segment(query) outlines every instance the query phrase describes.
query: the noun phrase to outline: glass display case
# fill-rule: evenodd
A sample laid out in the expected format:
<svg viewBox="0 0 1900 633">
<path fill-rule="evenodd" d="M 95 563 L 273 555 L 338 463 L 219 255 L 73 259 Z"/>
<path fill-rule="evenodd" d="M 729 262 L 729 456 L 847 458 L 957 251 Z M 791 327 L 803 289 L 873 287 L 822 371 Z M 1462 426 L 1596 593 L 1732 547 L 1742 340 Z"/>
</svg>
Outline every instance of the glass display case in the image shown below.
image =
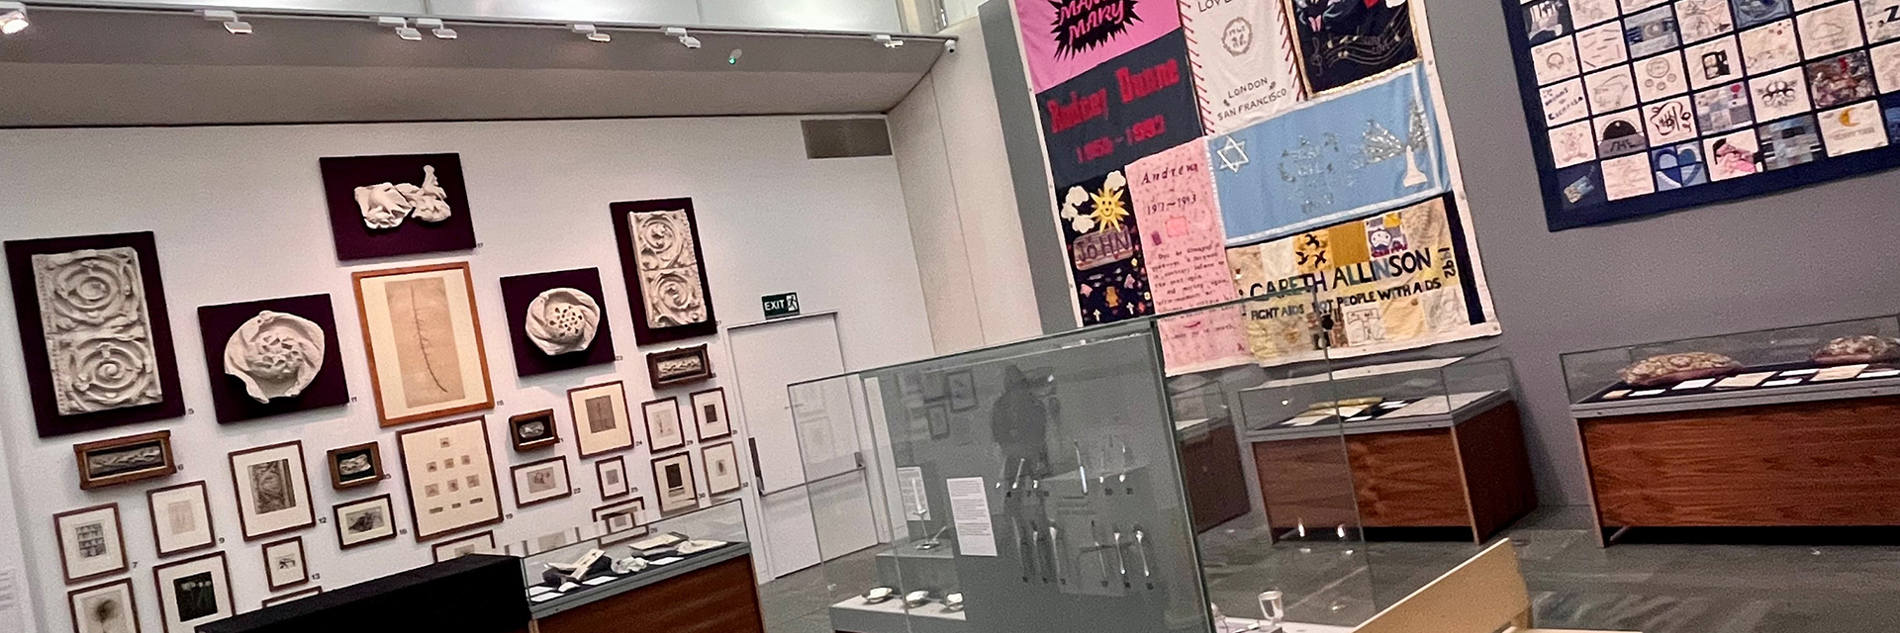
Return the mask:
<svg viewBox="0 0 1900 633">
<path fill-rule="evenodd" d="M 1441 345 L 1402 354 L 1390 354 L 1298 367 L 1280 368 L 1280 374 L 1241 392 L 1248 425 L 1248 438 L 1256 441 L 1427 428 L 1444 428 L 1515 395 L 1516 383 L 1512 365 L 1499 349 L 1485 341 Z"/>
<path fill-rule="evenodd" d="M 730 499 L 669 516 L 660 516 L 637 501 L 596 510 L 598 520 L 540 538 L 505 545 L 505 552 L 518 556 L 531 607 L 537 620 L 751 553 L 740 499 Z"/>
</svg>

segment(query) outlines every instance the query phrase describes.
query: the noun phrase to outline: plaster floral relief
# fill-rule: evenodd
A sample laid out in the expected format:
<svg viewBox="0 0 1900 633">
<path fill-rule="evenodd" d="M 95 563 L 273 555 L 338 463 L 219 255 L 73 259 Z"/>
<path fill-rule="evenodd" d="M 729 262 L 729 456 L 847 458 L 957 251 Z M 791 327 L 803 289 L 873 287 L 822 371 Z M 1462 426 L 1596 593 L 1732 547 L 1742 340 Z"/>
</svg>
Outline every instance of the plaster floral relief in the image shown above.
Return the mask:
<svg viewBox="0 0 1900 633">
<path fill-rule="evenodd" d="M 639 277 L 647 310 L 647 326 L 654 328 L 672 327 L 705 322 L 707 317 L 692 229 L 687 213 L 681 210 L 635 213 L 631 219 L 640 271 Z"/>
<path fill-rule="evenodd" d="M 528 338 L 544 354 L 553 356 L 586 350 L 591 347 L 599 327 L 600 311 L 597 302 L 585 292 L 572 288 L 556 288 L 541 292 L 528 307 L 525 327 Z"/>
<path fill-rule="evenodd" d="M 261 404 L 276 398 L 291 398 L 301 394 L 317 376 L 324 360 L 326 351 L 326 336 L 320 326 L 310 320 L 290 314 L 265 310 L 244 323 L 228 340 L 224 352 L 224 370 L 245 384 L 247 393 Z"/>
<path fill-rule="evenodd" d="M 87 249 L 55 254 L 38 254 L 31 256 L 59 415 L 72 415 L 159 403 L 163 400 L 138 254 L 131 247 Z"/>
<path fill-rule="evenodd" d="M 373 229 L 391 229 L 397 227 L 407 218 L 412 216 L 421 221 L 435 223 L 448 219 L 454 213 L 446 200 L 447 192 L 439 185 L 433 166 L 423 165 L 424 177 L 420 186 L 407 183 L 396 184 L 388 182 L 355 188 L 354 197 L 361 210 L 366 225 Z"/>
</svg>

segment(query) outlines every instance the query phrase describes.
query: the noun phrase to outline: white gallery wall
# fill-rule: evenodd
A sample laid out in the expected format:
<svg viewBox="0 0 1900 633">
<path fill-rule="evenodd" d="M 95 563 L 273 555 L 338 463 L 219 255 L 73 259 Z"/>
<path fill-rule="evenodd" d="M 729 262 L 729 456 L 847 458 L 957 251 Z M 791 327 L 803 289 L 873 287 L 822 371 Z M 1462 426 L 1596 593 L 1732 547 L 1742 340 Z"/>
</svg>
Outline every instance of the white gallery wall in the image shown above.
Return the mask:
<svg viewBox="0 0 1900 633">
<path fill-rule="evenodd" d="M 608 205 L 615 201 L 693 197 L 714 306 L 723 326 L 759 320 L 761 295 L 797 291 L 805 312 L 837 310 L 843 357 L 849 367 L 868 367 L 926 357 L 934 347 L 894 157 L 807 160 L 796 117 L 236 127 L 0 130 L 0 240 L 139 231 L 155 232 L 185 402 L 192 411 L 186 417 L 41 440 L 34 432 L 12 295 L 0 292 L 0 429 L 24 557 L 11 562 L 4 547 L 13 525 L 0 527 L 0 575 L 15 564 L 25 567 L 40 631 L 70 631 L 65 592 L 51 514 L 103 503 L 119 504 L 141 623 L 149 632 L 159 626 L 151 567 L 156 561 L 145 491 L 204 479 L 241 612 L 256 609 L 267 595 L 260 544 L 241 539 L 227 452 L 300 439 L 318 517 L 327 517 L 335 503 L 391 493 L 400 528 L 412 528 L 393 429 L 379 429 L 350 279 L 352 271 L 452 261 L 470 261 L 497 407 L 488 414 L 491 449 L 509 520 L 491 527 L 501 542 L 526 540 L 582 523 L 601 502 L 591 460 L 576 458 L 566 390 L 613 379 L 624 380 L 630 404 L 652 399 L 643 354 L 682 345 L 636 348 Z M 196 311 L 199 306 L 320 293 L 331 294 L 353 404 L 229 426 L 214 421 Z M 479 246 L 476 250 L 341 266 L 335 259 L 318 166 L 320 156 L 459 152 Z M 619 363 L 522 379 L 515 377 L 498 277 L 585 267 L 599 268 Z M 83 492 L 78 487 L 72 444 L 168 428 L 183 471 L 174 476 Z M 332 524 L 301 530 L 315 584 L 329 590 L 432 562 L 430 546 L 409 536 L 340 552 Z M 516 511 L 507 468 L 554 455 L 566 455 L 578 495 Z M 372 487 L 337 492 L 329 487 L 325 450 L 376 439 L 393 478 Z M 507 415 L 553 407 L 565 441 L 553 451 L 515 455 L 504 436 Z M 720 379 L 660 392 L 659 398 L 720 385 L 734 398 L 723 339 L 706 339 Z M 655 508 L 647 453 L 644 447 L 626 453 L 629 476 Z"/>
</svg>

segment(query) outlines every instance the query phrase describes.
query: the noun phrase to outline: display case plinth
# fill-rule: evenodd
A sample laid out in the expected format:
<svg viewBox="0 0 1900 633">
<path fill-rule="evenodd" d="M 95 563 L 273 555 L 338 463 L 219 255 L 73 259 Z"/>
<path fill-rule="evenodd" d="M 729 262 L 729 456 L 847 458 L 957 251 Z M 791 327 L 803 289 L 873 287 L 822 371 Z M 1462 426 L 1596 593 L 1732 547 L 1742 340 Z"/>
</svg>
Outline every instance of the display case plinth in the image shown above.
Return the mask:
<svg viewBox="0 0 1900 633">
<path fill-rule="evenodd" d="M 638 622 L 643 630 L 659 631 L 716 630 L 726 633 L 764 633 L 749 545 L 733 544 L 724 548 L 590 589 L 576 592 L 553 601 L 532 606 L 538 633 L 594 633 L 626 630 L 629 622 Z"/>
</svg>

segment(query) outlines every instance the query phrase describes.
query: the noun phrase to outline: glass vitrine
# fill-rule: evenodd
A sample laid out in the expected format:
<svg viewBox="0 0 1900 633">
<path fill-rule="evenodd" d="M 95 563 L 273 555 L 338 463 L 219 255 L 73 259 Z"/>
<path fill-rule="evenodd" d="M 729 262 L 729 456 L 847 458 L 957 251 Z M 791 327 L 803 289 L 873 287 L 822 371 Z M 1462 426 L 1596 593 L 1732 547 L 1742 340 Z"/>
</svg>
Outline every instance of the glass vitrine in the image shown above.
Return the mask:
<svg viewBox="0 0 1900 633">
<path fill-rule="evenodd" d="M 646 509 L 644 502 L 628 502 L 596 510 L 597 520 L 525 541 L 506 543 L 505 552 L 518 556 L 531 606 L 538 618 L 584 605 L 751 552 L 740 499 L 729 499 L 668 516 Z"/>
</svg>

